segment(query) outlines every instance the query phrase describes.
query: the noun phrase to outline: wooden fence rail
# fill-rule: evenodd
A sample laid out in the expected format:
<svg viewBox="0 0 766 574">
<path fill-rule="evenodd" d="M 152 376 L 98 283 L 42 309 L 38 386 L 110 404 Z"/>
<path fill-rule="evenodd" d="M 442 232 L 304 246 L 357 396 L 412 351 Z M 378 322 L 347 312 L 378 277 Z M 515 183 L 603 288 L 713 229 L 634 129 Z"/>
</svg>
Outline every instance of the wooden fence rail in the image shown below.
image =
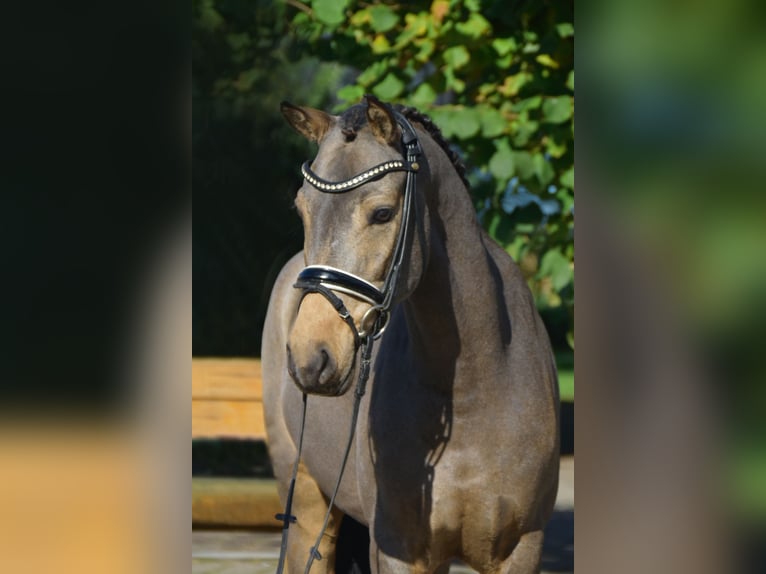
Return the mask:
<svg viewBox="0 0 766 574">
<path fill-rule="evenodd" d="M 192 439 L 237 439 L 266 440 L 263 411 L 261 365 L 258 359 L 193 358 L 192 363 Z M 280 526 L 273 516 L 282 510 L 274 480 L 215 477 L 192 477 L 192 520 L 195 525 L 259 528 Z"/>
<path fill-rule="evenodd" d="M 266 440 L 263 412 L 261 368 L 260 359 L 248 359 L 194 358 L 192 362 L 192 438 L 233 438 L 259 440 Z"/>
</svg>

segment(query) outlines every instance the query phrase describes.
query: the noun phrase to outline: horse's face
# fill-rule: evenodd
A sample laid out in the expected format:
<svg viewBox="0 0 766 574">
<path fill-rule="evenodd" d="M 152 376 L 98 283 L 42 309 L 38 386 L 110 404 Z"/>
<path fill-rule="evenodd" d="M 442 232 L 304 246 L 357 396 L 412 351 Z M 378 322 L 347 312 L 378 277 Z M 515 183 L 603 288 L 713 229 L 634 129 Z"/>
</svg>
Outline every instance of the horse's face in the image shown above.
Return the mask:
<svg viewBox="0 0 766 574">
<path fill-rule="evenodd" d="M 406 175 L 402 172 L 393 172 L 346 193 L 334 194 L 321 192 L 306 181 L 297 194 L 295 204 L 304 226 L 304 256 L 307 265 L 327 265 L 352 273 L 380 287 L 385 279 L 400 228 Z M 320 143 L 319 151 L 312 165 L 312 170 L 322 178 L 333 181 L 343 181 L 383 162 L 402 158 L 400 129 L 387 109 L 373 101 L 365 108 L 357 105 L 340 117 L 330 116 L 320 111 L 283 104 L 282 112 L 293 127 L 308 138 Z M 323 295 L 310 293 L 303 299 L 288 339 L 288 371 L 303 392 L 326 395 L 341 395 L 349 389 L 353 380 L 355 350 L 353 333 Z M 424 247 L 414 240 L 397 294 L 399 300 L 414 288 L 422 272 Z M 358 326 L 371 304 L 337 292 Z M 415 212 L 422 212 L 422 205 Z"/>
</svg>

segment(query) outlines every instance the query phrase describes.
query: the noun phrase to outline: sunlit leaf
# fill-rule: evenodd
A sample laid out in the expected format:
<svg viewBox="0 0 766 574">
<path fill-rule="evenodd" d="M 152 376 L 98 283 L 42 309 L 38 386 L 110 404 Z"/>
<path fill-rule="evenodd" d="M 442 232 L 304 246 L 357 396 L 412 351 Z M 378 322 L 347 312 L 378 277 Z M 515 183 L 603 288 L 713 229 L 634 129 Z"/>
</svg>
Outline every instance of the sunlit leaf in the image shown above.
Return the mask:
<svg viewBox="0 0 766 574">
<path fill-rule="evenodd" d="M 424 62 L 429 60 L 435 49 L 435 43 L 429 39 L 424 39 L 420 44 L 420 48 L 418 52 L 415 56 L 416 59 Z"/>
<path fill-rule="evenodd" d="M 372 43 L 372 49 L 373 53 L 380 54 L 386 52 L 390 50 L 390 45 L 387 38 L 384 34 L 377 34 L 374 39 Z"/>
<path fill-rule="evenodd" d="M 472 108 L 466 108 L 455 113 L 451 114 L 451 130 L 454 135 L 461 139 L 467 139 L 477 135 L 481 127 L 480 121 L 476 110 Z"/>
<path fill-rule="evenodd" d="M 433 88 L 427 83 L 422 83 L 411 96 L 412 101 L 416 106 L 423 107 L 430 106 L 435 100 L 437 95 Z"/>
<path fill-rule="evenodd" d="M 363 86 L 367 86 L 379 79 L 388 68 L 387 62 L 380 61 L 375 63 L 374 63 L 361 73 L 357 80 L 358 83 Z"/>
<path fill-rule="evenodd" d="M 347 85 L 340 89 L 337 93 L 338 96 L 348 102 L 355 102 L 360 100 L 363 96 L 365 91 L 363 87 L 356 85 Z"/>
<path fill-rule="evenodd" d="M 480 0 L 465 0 L 464 5 L 468 10 L 472 12 L 476 12 L 480 10 L 481 9 L 481 5 Z"/>
<path fill-rule="evenodd" d="M 559 181 L 562 185 L 571 189 L 574 189 L 574 166 L 573 166 L 563 173 L 559 179 Z"/>
<path fill-rule="evenodd" d="M 561 96 L 555 97 L 546 98 L 542 108 L 544 120 L 550 123 L 561 123 L 572 117 L 573 109 L 573 103 L 571 97 L 567 96 Z"/>
<path fill-rule="evenodd" d="M 445 50 L 443 56 L 445 62 L 453 69 L 458 69 L 467 64 L 470 60 L 470 55 L 467 49 L 464 46 L 460 45 L 451 47 Z"/>
<path fill-rule="evenodd" d="M 514 173 L 514 168 L 513 153 L 506 139 L 501 139 L 496 142 L 496 150 L 489 162 L 488 167 L 491 173 L 499 180 L 508 180 Z"/>
<path fill-rule="evenodd" d="M 392 29 L 397 24 L 399 17 L 392 9 L 385 5 L 375 5 L 369 9 L 372 28 L 377 32 L 386 32 Z"/>
<path fill-rule="evenodd" d="M 517 49 L 517 41 L 513 38 L 497 38 L 492 41 L 492 46 L 500 57 L 505 56 L 509 54 Z"/>
<path fill-rule="evenodd" d="M 403 91 L 405 86 L 403 82 L 392 73 L 388 73 L 383 80 L 372 89 L 374 95 L 384 100 L 392 100 L 398 97 Z"/>
<path fill-rule="evenodd" d="M 354 13 L 351 17 L 349 21 L 352 26 L 358 27 L 368 23 L 371 19 L 370 10 L 368 9 L 363 9 Z"/>
<path fill-rule="evenodd" d="M 561 38 L 565 38 L 570 37 L 574 35 L 574 28 L 573 24 L 569 23 L 561 23 L 556 25 L 556 29 L 558 34 Z"/>
<path fill-rule="evenodd" d="M 348 0 L 314 0 L 312 3 L 312 9 L 317 19 L 323 23 L 331 26 L 335 26 L 341 23 L 345 20 L 345 10 L 348 4 Z"/>
<path fill-rule="evenodd" d="M 539 54 L 535 59 L 536 61 L 544 66 L 549 67 L 554 69 L 558 69 L 560 67 L 558 62 L 557 62 L 548 54 Z"/>
<path fill-rule="evenodd" d="M 473 38 L 478 38 L 491 30 L 491 25 L 480 13 L 475 12 L 471 14 L 466 22 L 460 22 L 455 25 L 455 29 L 463 35 Z"/>
<path fill-rule="evenodd" d="M 569 284 L 573 277 L 573 273 L 570 261 L 559 250 L 550 250 L 543 255 L 538 273 L 538 277 L 550 277 L 554 290 L 559 291 Z"/>
<path fill-rule="evenodd" d="M 449 11 L 449 4 L 448 0 L 434 0 L 431 5 L 430 11 L 433 18 L 436 23 L 441 23 Z"/>
<path fill-rule="evenodd" d="M 483 106 L 479 110 L 482 134 L 484 137 L 493 138 L 503 134 L 508 128 L 508 123 L 501 112 L 494 108 Z"/>
</svg>

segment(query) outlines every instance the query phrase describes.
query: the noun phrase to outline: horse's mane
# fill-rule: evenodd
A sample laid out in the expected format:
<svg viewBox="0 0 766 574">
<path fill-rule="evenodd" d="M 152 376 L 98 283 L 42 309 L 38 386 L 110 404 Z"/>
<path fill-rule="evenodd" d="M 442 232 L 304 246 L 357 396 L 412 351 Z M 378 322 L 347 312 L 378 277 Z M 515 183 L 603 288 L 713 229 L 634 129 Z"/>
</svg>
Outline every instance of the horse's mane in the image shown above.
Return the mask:
<svg viewBox="0 0 766 574">
<path fill-rule="evenodd" d="M 452 163 L 454 168 L 467 189 L 471 189 L 466 177 L 466 168 L 458 154 L 454 151 L 437 126 L 429 116 L 412 107 L 399 104 L 389 106 L 411 121 L 421 124 L 434 141 L 440 146 Z M 347 109 L 341 116 L 341 120 L 344 132 L 349 135 L 359 130 L 366 120 L 366 106 L 358 104 Z"/>
<path fill-rule="evenodd" d="M 397 104 L 392 106 L 407 119 L 421 124 L 436 143 L 440 146 L 452 163 L 456 171 L 467 189 L 471 189 L 466 177 L 466 168 L 461 158 L 452 148 L 450 144 L 443 135 L 438 127 L 429 116 L 421 112 L 415 108 Z"/>
</svg>

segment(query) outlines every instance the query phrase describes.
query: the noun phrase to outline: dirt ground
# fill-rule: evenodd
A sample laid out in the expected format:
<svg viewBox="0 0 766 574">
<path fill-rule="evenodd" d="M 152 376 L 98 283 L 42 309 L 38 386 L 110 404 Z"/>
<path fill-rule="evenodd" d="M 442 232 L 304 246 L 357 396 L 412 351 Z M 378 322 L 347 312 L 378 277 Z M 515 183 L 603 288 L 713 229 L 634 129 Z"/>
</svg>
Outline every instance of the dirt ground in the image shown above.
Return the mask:
<svg viewBox="0 0 766 574">
<path fill-rule="evenodd" d="M 280 543 L 280 532 L 266 531 L 250 531 L 228 530 L 224 531 L 194 530 L 192 534 L 192 574 L 273 574 L 276 568 Z M 574 571 L 574 456 L 566 456 L 561 459 L 560 481 L 558 495 L 554 514 L 547 527 L 542 564 L 542 573 L 570 573 Z M 473 570 L 463 564 L 454 564 L 450 570 L 450 574 L 472 574 Z"/>
</svg>

